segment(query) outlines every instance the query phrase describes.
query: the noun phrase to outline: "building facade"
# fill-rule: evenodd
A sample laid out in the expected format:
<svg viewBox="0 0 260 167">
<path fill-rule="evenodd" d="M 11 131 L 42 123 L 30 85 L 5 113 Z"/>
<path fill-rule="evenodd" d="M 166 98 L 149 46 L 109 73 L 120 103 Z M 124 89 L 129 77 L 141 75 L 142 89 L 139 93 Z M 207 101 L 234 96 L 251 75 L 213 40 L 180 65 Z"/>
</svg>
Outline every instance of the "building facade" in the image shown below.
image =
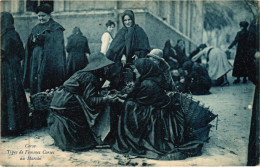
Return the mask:
<svg viewBox="0 0 260 167">
<path fill-rule="evenodd" d="M 73 0 L 50 0 L 46 1 L 38 0 L 2 0 L 0 2 L 2 11 L 11 12 L 14 16 L 16 29 L 19 33 L 24 43 L 25 43 L 33 26 L 37 24 L 38 22 L 36 15 L 33 11 L 36 7 L 42 3 L 48 3 L 53 6 L 54 11 L 52 14 L 53 18 L 67 29 L 64 31 L 65 39 L 71 34 L 73 28 L 76 26 L 80 27 L 84 35 L 88 38 L 91 51 L 99 51 L 101 43 L 100 39 L 102 34 L 106 29 L 105 24 L 107 20 L 113 20 L 116 24 L 116 31 L 122 27 L 121 14 L 124 10 L 129 9 L 134 11 L 136 19 L 136 23 L 144 29 L 148 36 L 152 48 L 158 48 L 162 49 L 166 40 L 170 39 L 175 46 L 177 39 L 184 39 L 186 46 L 186 51 L 191 52 L 195 47 L 201 43 L 203 32 L 203 15 L 202 10 L 203 6 L 201 1 L 190 0 L 188 1 L 154 1 L 150 0 L 134 1 L 121 1 L 109 0 L 105 1 L 81 0 L 71 1 Z"/>
</svg>

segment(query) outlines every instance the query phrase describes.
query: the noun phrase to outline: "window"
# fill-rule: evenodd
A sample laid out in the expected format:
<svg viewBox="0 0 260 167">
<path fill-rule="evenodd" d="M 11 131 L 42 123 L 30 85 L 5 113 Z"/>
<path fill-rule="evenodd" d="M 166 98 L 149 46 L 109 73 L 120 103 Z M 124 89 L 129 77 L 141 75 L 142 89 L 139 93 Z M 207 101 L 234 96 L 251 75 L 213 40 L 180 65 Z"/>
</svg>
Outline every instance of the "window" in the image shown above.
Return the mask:
<svg viewBox="0 0 260 167">
<path fill-rule="evenodd" d="M 47 3 L 51 5 L 53 9 L 54 5 L 53 0 L 26 0 L 26 11 L 29 12 L 34 12 L 37 6 L 43 4 Z"/>
</svg>

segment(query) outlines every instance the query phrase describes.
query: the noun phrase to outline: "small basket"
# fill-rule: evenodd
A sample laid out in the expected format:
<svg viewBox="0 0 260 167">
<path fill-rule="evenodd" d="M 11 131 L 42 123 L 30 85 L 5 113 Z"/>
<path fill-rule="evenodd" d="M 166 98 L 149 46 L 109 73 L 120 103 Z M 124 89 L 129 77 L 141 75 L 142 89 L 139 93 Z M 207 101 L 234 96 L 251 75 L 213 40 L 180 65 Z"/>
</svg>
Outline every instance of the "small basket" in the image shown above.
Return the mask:
<svg viewBox="0 0 260 167">
<path fill-rule="evenodd" d="M 31 96 L 30 95 L 31 102 L 33 106 L 34 110 L 41 111 L 48 110 L 50 106 L 51 101 L 53 97 L 53 92 L 41 92 L 36 94 L 35 94 Z"/>
</svg>

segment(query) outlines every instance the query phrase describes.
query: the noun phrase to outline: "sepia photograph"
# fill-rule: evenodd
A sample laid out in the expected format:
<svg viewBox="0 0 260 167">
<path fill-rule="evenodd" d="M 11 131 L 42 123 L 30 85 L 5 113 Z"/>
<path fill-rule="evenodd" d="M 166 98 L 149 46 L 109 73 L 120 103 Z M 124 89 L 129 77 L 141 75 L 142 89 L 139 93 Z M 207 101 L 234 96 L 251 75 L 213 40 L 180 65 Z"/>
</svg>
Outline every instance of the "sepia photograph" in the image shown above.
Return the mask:
<svg viewBox="0 0 260 167">
<path fill-rule="evenodd" d="M 1 16 L 1 62 L 1 101 L 0 166 L 151 166 L 259 166 L 259 57 L 259 9 L 260 5 L 259 0 L 54 0 L 0 0 Z"/>
</svg>

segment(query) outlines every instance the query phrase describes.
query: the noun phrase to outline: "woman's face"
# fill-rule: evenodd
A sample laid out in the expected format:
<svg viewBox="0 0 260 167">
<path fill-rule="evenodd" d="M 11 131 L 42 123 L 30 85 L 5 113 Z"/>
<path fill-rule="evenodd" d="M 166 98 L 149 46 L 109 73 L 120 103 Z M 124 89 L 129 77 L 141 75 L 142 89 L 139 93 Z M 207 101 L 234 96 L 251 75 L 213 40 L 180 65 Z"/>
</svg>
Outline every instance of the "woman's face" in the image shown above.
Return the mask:
<svg viewBox="0 0 260 167">
<path fill-rule="evenodd" d="M 127 15 L 125 15 L 124 18 L 124 25 L 128 28 L 132 26 L 132 19 Z"/>
<path fill-rule="evenodd" d="M 50 15 L 46 13 L 40 11 L 37 15 L 38 15 L 38 19 L 41 24 L 48 22 L 50 18 Z"/>
<path fill-rule="evenodd" d="M 184 45 L 185 46 L 183 41 L 181 41 L 178 43 L 178 47 L 182 50 L 184 49 Z"/>
<path fill-rule="evenodd" d="M 111 33 L 112 33 L 115 27 L 116 26 L 112 24 L 112 25 L 107 27 L 107 31 Z"/>
</svg>

